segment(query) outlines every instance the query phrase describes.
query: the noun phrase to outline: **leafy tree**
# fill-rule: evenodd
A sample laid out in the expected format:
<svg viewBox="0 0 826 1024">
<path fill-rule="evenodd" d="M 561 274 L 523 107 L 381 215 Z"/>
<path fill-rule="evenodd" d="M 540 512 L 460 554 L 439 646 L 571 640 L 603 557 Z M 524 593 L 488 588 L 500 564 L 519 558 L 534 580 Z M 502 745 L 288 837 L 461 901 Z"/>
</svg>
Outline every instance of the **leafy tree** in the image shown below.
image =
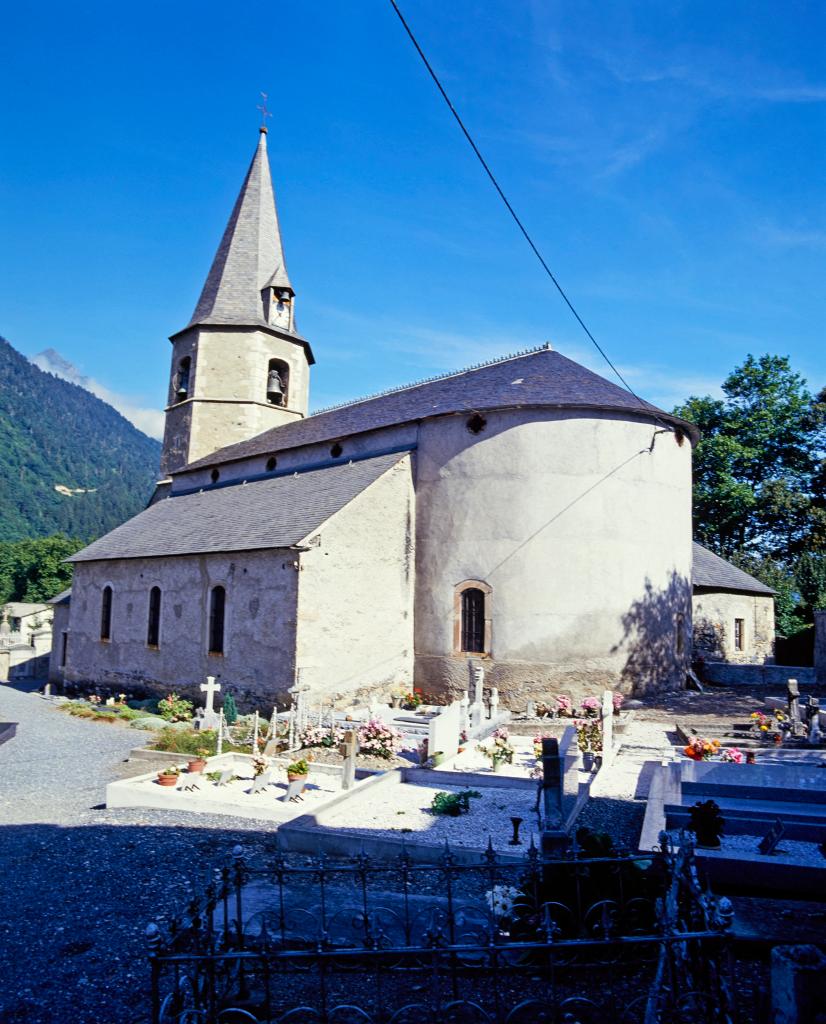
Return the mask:
<svg viewBox="0 0 826 1024">
<path fill-rule="evenodd" d="M 63 561 L 85 545 L 82 541 L 56 534 L 48 537 L 0 543 L 0 604 L 10 601 L 43 602 L 55 596 L 71 584 L 72 566 Z"/>
<path fill-rule="evenodd" d="M 815 399 L 801 376 L 792 370 L 788 357 L 765 355 L 757 358 L 751 355 L 727 377 L 723 385 L 724 399 L 692 397 L 674 413 L 697 424 L 703 436 L 694 453 L 694 500 L 695 534 L 700 541 L 726 557 L 739 549 L 785 561 L 812 547 L 823 549 L 826 532 L 826 508 L 823 496 L 823 452 L 826 441 L 824 391 Z"/>
</svg>

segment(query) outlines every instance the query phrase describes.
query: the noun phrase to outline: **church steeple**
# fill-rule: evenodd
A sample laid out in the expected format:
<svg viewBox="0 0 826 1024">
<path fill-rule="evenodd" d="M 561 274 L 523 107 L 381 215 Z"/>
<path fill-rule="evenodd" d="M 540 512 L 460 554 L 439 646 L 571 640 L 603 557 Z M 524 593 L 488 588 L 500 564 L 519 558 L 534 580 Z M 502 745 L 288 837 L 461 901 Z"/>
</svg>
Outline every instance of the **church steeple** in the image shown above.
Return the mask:
<svg viewBox="0 0 826 1024">
<path fill-rule="evenodd" d="M 261 128 L 258 144 L 189 324 L 170 339 L 174 345 L 161 467 L 165 475 L 224 446 L 250 438 L 263 431 L 308 414 L 309 367 L 314 361 L 309 344 L 295 329 L 294 292 L 286 267 L 266 146 L 266 127 Z"/>
<path fill-rule="evenodd" d="M 262 126 L 257 148 L 231 214 L 189 326 L 201 324 L 271 325 L 293 333 L 295 328 L 292 304 L 294 293 L 286 268 L 266 145 L 267 129 Z M 278 311 L 279 303 L 289 309 Z"/>
</svg>

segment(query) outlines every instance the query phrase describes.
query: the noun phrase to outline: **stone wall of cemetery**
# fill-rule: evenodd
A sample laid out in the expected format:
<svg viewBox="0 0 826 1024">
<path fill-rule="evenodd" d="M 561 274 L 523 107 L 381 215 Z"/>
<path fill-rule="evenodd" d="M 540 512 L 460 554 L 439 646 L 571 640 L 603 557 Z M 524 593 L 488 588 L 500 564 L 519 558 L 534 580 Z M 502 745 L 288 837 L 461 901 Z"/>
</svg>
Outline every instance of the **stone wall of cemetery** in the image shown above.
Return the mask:
<svg viewBox="0 0 826 1024">
<path fill-rule="evenodd" d="M 428 690 L 456 695 L 468 687 L 468 655 L 455 648 L 456 586 L 473 579 L 492 587 L 490 602 L 490 649 L 485 654 L 486 684 L 498 687 L 505 706 L 524 707 L 525 700 L 563 691 L 578 698 L 608 688 L 641 694 L 682 684 L 691 648 L 691 442 L 670 432 L 657 434 L 652 423 L 607 412 L 529 409 L 486 412 L 484 430 L 472 435 L 465 415 L 430 419 L 420 426 L 417 459 L 417 533 L 416 682 Z"/>
<path fill-rule="evenodd" d="M 773 661 L 775 633 L 774 612 L 774 598 L 770 595 L 729 592 L 697 588 L 693 596 L 694 655 L 708 661 L 722 661 L 733 664 L 762 664 Z M 735 622 L 738 618 L 744 622 L 744 632 L 741 651 L 735 647 Z"/>
<path fill-rule="evenodd" d="M 408 456 L 332 517 L 306 542 L 309 549 L 301 554 L 298 607 L 297 663 L 301 671 L 301 683 L 311 686 L 311 702 L 320 699 L 339 705 L 357 699 L 373 700 L 388 695 L 394 687 L 412 688 L 414 639 L 415 501 L 412 476 L 413 458 Z"/>
<path fill-rule="evenodd" d="M 241 706 L 256 706 L 268 714 L 276 697 L 283 697 L 293 684 L 297 588 L 296 553 L 281 551 L 254 551 L 218 554 L 79 563 L 75 565 L 65 680 L 129 688 L 141 687 L 161 695 L 173 689 L 204 704 L 198 688 L 208 674 L 216 677 L 225 690 L 231 688 Z M 208 654 L 209 593 L 216 584 L 226 588 L 225 643 L 223 656 Z M 152 586 L 160 586 L 162 594 L 159 644 L 156 649 L 147 645 L 149 596 Z M 107 584 L 113 587 L 111 641 L 100 640 L 102 590 Z"/>
</svg>

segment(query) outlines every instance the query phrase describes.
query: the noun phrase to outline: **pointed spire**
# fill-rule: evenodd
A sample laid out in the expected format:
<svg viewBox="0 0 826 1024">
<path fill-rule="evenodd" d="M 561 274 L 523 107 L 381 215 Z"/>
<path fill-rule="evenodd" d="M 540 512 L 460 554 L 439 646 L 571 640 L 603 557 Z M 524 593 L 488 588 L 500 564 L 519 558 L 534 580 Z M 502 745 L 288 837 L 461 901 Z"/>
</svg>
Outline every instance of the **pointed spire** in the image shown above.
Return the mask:
<svg viewBox="0 0 826 1024">
<path fill-rule="evenodd" d="M 262 126 L 257 148 L 230 217 L 189 326 L 200 323 L 251 325 L 266 323 L 263 291 L 268 287 L 293 290 L 288 277 L 283 251 L 266 146 L 266 128 Z"/>
</svg>

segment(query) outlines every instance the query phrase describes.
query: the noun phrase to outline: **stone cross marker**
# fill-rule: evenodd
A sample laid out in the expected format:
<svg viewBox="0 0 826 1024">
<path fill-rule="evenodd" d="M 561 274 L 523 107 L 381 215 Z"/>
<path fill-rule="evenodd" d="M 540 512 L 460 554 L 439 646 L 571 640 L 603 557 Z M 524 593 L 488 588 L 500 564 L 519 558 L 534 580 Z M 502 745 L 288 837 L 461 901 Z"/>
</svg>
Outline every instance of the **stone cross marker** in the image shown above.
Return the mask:
<svg viewBox="0 0 826 1024">
<path fill-rule="evenodd" d="M 342 781 L 342 790 L 348 790 L 354 785 L 356 757 L 358 750 L 358 742 L 356 730 L 347 730 L 344 734 L 343 740 L 339 746 L 339 751 L 344 759 Z"/>
<path fill-rule="evenodd" d="M 206 683 L 200 685 L 201 691 L 206 693 L 205 707 L 201 722 L 201 729 L 213 729 L 217 727 L 219 723 L 219 716 L 214 707 L 214 699 L 215 693 L 221 690 L 221 684 L 216 682 L 214 677 L 208 675 Z"/>
<path fill-rule="evenodd" d="M 490 701 L 490 718 L 493 720 L 497 719 L 499 706 L 499 697 L 498 688 L 492 686 L 491 690 Z"/>
</svg>

